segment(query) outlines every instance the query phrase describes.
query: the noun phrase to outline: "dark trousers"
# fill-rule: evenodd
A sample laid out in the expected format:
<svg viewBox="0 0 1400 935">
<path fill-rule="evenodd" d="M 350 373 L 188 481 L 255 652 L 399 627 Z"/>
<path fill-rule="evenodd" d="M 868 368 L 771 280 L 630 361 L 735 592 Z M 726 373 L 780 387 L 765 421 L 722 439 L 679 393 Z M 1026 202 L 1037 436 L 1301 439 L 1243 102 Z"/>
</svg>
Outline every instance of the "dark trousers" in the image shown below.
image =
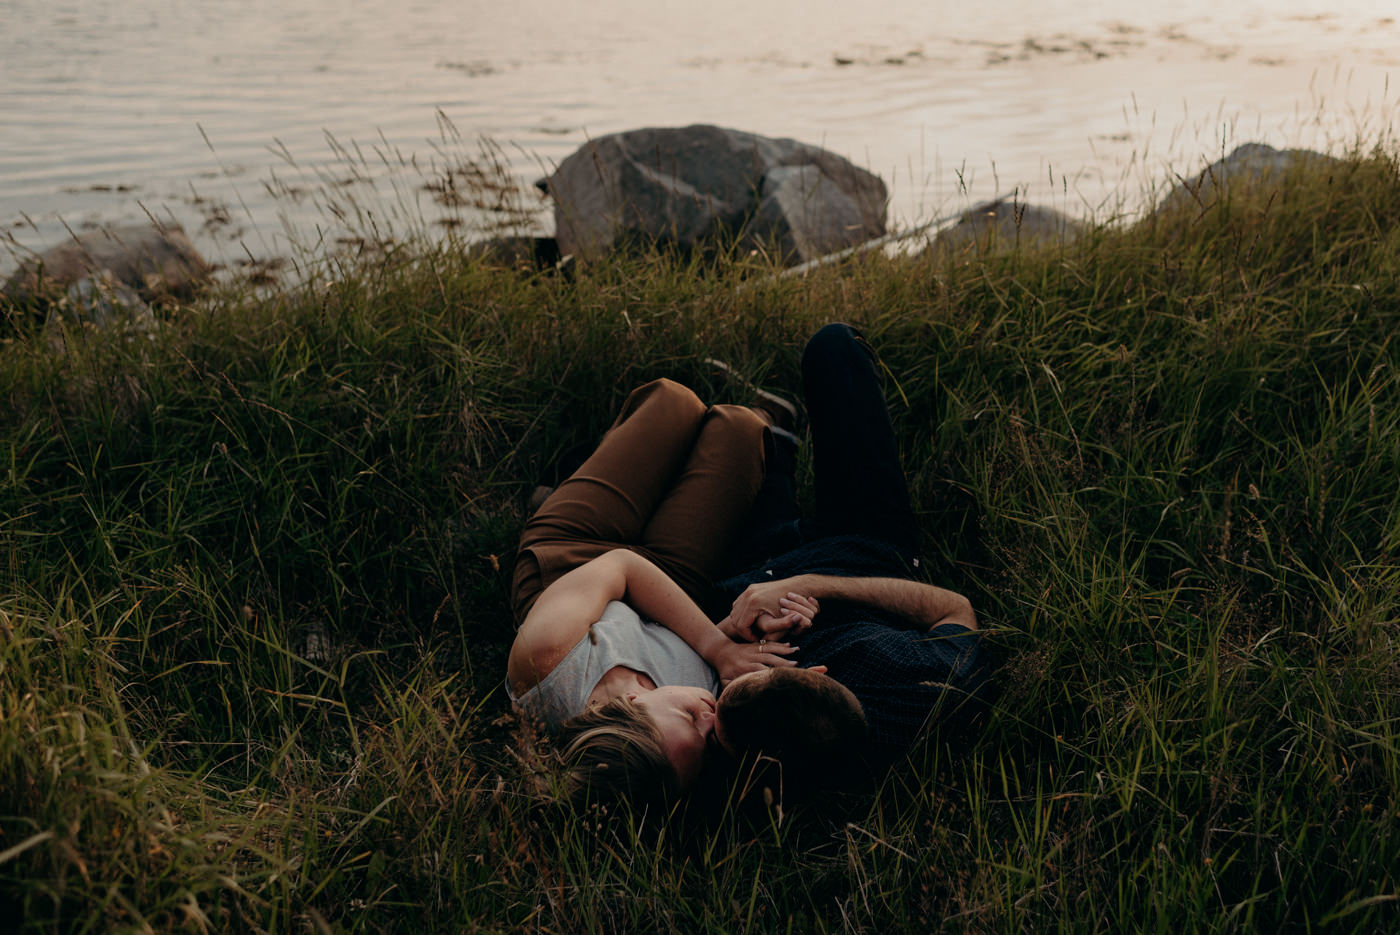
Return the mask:
<svg viewBox="0 0 1400 935">
<path fill-rule="evenodd" d="M 811 429 L 815 477 L 816 515 L 804 528 L 804 536 L 861 535 L 887 542 L 912 558 L 918 547 L 918 531 L 889 415 L 882 390 L 874 352 L 857 329 L 840 323 L 825 326 L 808 342 L 802 361 L 805 400 Z"/>
<path fill-rule="evenodd" d="M 892 547 L 906 563 L 914 559 L 918 545 L 918 531 L 873 350 L 858 330 L 840 322 L 823 327 L 809 340 L 802 357 L 804 396 L 811 434 L 816 507 L 815 516 L 799 520 L 794 494 L 795 449 L 785 449 L 781 440 L 768 453 L 768 472 L 728 569 L 731 574 L 776 555 L 825 538 L 851 536 L 865 537 Z"/>
</svg>

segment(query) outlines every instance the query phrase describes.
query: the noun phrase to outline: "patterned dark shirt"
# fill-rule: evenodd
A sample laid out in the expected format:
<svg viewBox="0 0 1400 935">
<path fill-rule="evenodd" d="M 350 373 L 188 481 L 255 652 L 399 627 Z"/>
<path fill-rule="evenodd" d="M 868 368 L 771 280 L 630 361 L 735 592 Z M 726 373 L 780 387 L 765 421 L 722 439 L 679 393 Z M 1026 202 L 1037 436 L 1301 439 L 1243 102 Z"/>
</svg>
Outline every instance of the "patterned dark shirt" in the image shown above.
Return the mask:
<svg viewBox="0 0 1400 935">
<path fill-rule="evenodd" d="M 982 697 L 988 678 L 978 631 L 947 623 L 926 632 L 909 628 L 909 623 L 890 613 L 848 602 L 824 601 L 811 629 L 800 638 L 800 650 L 794 656 L 802 666 L 827 665 L 829 674 L 853 692 L 864 708 L 868 724 L 871 761 L 889 762 L 902 754 L 929 723 L 973 717 L 983 706 Z M 865 537 L 833 536 L 807 542 L 749 570 L 722 581 L 718 586 L 730 602 L 749 584 L 809 573 L 849 577 L 893 577 L 913 580 L 918 560 L 908 561 L 891 545 Z"/>
</svg>

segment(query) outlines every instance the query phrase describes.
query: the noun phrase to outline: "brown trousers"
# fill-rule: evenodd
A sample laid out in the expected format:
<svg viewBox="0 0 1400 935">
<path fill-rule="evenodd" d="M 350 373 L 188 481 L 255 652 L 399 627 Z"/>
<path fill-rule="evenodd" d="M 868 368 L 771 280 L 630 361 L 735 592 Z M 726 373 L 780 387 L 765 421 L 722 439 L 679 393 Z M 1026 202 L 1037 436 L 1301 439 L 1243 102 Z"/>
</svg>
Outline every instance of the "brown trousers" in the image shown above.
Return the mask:
<svg viewBox="0 0 1400 935">
<path fill-rule="evenodd" d="M 703 606 L 705 596 L 762 483 L 764 471 L 763 431 L 767 420 L 755 410 L 733 405 L 706 406 L 689 388 L 663 378 L 632 391 L 618 417 L 588 460 L 556 489 L 524 527 L 514 572 L 512 598 L 518 624 L 544 589 L 567 572 L 614 548 L 625 547 L 653 561 Z"/>
</svg>

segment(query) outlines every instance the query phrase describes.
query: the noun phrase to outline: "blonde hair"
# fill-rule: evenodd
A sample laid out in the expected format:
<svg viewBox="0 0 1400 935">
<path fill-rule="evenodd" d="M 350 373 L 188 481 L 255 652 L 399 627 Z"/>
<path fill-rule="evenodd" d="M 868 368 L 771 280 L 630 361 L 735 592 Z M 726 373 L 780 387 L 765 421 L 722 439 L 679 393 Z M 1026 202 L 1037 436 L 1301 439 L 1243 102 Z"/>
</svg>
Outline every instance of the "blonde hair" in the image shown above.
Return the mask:
<svg viewBox="0 0 1400 935">
<path fill-rule="evenodd" d="M 562 725 L 560 739 L 565 795 L 576 806 L 607 803 L 624 800 L 637 804 L 664 804 L 675 798 L 679 791 L 679 781 L 664 750 L 660 731 L 651 716 L 633 700 L 623 696 L 569 719 Z"/>
</svg>

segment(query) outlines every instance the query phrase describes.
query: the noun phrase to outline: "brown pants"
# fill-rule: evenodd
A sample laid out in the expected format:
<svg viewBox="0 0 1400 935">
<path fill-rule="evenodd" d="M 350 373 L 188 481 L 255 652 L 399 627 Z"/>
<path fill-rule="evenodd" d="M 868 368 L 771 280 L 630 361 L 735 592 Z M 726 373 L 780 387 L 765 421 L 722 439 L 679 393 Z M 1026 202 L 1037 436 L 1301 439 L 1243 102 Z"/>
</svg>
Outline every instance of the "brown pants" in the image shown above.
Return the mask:
<svg viewBox="0 0 1400 935">
<path fill-rule="evenodd" d="M 703 606 L 704 597 L 760 487 L 764 473 L 763 416 L 750 408 L 728 405 L 706 406 L 690 389 L 663 378 L 632 391 L 618 417 L 588 460 L 555 490 L 525 525 L 513 577 L 512 598 L 517 621 L 522 620 L 543 590 L 567 572 L 612 549 L 626 547 L 653 561 Z"/>
</svg>

